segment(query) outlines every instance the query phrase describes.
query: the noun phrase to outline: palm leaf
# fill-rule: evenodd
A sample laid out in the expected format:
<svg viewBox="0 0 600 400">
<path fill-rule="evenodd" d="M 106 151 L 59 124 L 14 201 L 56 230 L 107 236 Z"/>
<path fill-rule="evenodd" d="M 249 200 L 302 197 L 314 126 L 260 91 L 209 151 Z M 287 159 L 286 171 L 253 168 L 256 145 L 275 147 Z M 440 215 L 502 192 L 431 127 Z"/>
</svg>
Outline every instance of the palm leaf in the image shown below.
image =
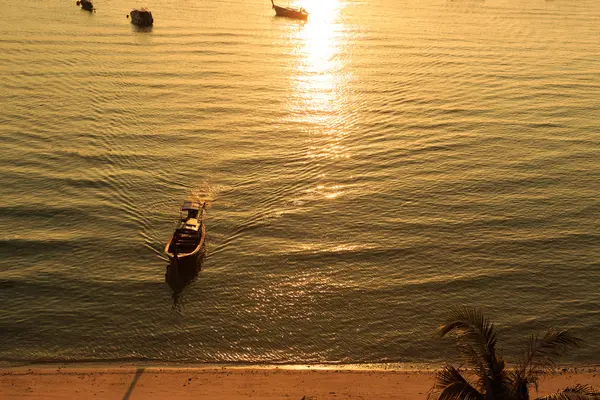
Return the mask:
<svg viewBox="0 0 600 400">
<path fill-rule="evenodd" d="M 494 325 L 477 308 L 461 307 L 454 312 L 446 324 L 441 326 L 438 332 L 442 336 L 452 333 L 458 341 L 458 346 L 465 361 L 471 365 L 479 378 L 478 386 L 488 399 L 494 400 L 504 398 L 509 391 L 508 386 L 509 382 L 504 367 L 504 361 L 496 356 L 497 336 Z"/>
<path fill-rule="evenodd" d="M 472 368 L 474 373 L 478 378 L 476 387 L 485 392 L 488 390 L 488 386 L 490 374 L 489 366 L 485 359 L 471 346 L 467 345 L 459 345 L 459 348 L 462 355 L 467 364 L 469 364 Z"/>
<path fill-rule="evenodd" d="M 448 322 L 439 328 L 439 333 L 442 337 L 451 332 L 455 333 L 462 346 L 467 346 L 488 360 L 495 359 L 495 348 L 497 341 L 495 329 L 494 325 L 483 314 L 480 310 L 466 307 L 460 307 L 450 317 Z"/>
<path fill-rule="evenodd" d="M 554 368 L 556 363 L 560 357 L 569 351 L 572 347 L 578 347 L 582 344 L 582 340 L 572 335 L 569 331 L 565 330 L 558 331 L 554 330 L 550 330 L 541 338 L 537 335 L 532 335 L 529 340 L 528 346 L 518 368 L 519 373 L 525 379 L 529 381 L 535 382 L 537 374 L 550 370 Z"/>
<path fill-rule="evenodd" d="M 435 383 L 433 387 L 429 392 L 427 396 L 427 400 L 483 400 L 486 398 L 480 393 L 468 382 L 464 378 L 456 368 L 448 365 L 443 367 L 442 370 L 437 373 Z"/>
<path fill-rule="evenodd" d="M 565 388 L 564 390 L 556 392 L 556 393 L 538 398 L 536 400 L 600 400 L 600 392 L 595 391 L 591 386 L 578 384 L 572 387 Z"/>
</svg>

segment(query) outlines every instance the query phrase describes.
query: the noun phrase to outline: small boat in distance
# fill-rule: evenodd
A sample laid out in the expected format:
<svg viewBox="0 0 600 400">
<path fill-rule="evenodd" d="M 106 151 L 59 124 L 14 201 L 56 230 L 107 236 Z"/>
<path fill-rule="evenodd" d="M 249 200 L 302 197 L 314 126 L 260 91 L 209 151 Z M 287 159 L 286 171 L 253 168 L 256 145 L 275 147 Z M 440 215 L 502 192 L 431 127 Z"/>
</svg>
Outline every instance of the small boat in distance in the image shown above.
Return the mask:
<svg viewBox="0 0 600 400">
<path fill-rule="evenodd" d="M 276 16 L 288 17 L 293 19 L 306 20 L 308 19 L 308 12 L 303 8 L 283 7 L 275 5 L 273 0 L 271 0 L 272 4 L 272 8 L 276 11 Z"/>
<path fill-rule="evenodd" d="M 145 8 L 139 9 L 133 9 L 127 17 L 131 16 L 131 22 L 136 25 L 144 27 L 151 26 L 153 25 L 153 19 L 152 14 L 149 10 Z"/>
<path fill-rule="evenodd" d="M 95 10 L 95 9 L 92 2 L 89 0 L 77 0 L 76 3 L 76 5 L 81 6 L 82 9 L 87 11 L 94 12 Z"/>
<path fill-rule="evenodd" d="M 199 202 L 189 201 L 185 201 L 181 209 L 181 216 L 177 226 L 171 238 L 165 246 L 165 252 L 168 256 L 171 262 L 174 262 L 176 266 L 184 262 L 197 262 L 198 257 L 205 240 L 205 226 L 203 222 L 203 218 L 205 213 L 205 202 L 201 206 Z"/>
</svg>

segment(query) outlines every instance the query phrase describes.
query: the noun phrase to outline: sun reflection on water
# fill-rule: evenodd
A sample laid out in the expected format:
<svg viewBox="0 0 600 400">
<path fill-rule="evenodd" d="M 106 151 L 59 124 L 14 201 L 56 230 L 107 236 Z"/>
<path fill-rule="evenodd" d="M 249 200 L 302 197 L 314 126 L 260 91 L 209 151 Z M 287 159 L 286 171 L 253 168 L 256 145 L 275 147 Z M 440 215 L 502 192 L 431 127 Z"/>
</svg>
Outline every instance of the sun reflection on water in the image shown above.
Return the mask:
<svg viewBox="0 0 600 400">
<path fill-rule="evenodd" d="M 346 39 L 343 25 L 340 21 L 342 5 L 338 0 L 308 0 L 301 5 L 311 13 L 308 22 L 295 32 L 298 43 L 295 53 L 298 57 L 294 89 L 294 99 L 290 102 L 293 113 L 294 122 L 299 124 L 306 133 L 306 139 L 308 143 L 307 158 L 318 164 L 321 160 L 338 160 L 350 158 L 349 150 L 344 140 L 348 133 L 347 128 L 348 124 L 347 97 L 342 89 L 348 80 L 344 56 Z M 318 194 L 321 198 L 334 199 L 344 194 L 343 187 L 335 182 L 328 182 L 322 178 L 318 180 L 313 188 L 308 191 L 311 196 Z M 325 169 L 320 178 L 328 175 Z"/>
<path fill-rule="evenodd" d="M 337 21 L 340 7 L 337 0 L 326 0 L 322 1 L 312 1 L 310 5 L 307 5 L 311 11 L 310 20 L 302 30 L 298 31 L 298 37 L 302 43 L 300 51 L 304 57 L 304 61 L 301 67 L 304 71 L 319 74 L 329 74 L 336 69 L 336 56 L 340 50 L 340 32 L 338 31 L 341 27 Z"/>
</svg>

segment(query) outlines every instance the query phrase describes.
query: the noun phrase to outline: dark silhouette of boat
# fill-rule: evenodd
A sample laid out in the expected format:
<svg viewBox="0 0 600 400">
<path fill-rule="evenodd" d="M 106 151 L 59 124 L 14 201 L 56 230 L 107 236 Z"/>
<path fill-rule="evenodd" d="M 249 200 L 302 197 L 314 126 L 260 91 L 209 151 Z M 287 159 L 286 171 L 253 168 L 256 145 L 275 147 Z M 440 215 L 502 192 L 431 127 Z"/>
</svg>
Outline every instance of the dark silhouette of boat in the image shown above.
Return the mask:
<svg viewBox="0 0 600 400">
<path fill-rule="evenodd" d="M 295 19 L 304 20 L 308 20 L 308 12 L 303 8 L 283 7 L 275 5 L 273 0 L 271 0 L 272 4 L 272 8 L 276 11 L 276 16 L 280 16 Z"/>
<path fill-rule="evenodd" d="M 171 262 L 167 265 L 165 275 L 165 281 L 172 290 L 173 306 L 178 309 L 181 298 L 181 296 L 186 287 L 188 286 L 197 279 L 199 271 L 201 271 L 205 253 L 204 249 L 202 249 L 198 258 L 195 262 L 176 264 Z"/>
<path fill-rule="evenodd" d="M 140 9 L 135 9 L 131 11 L 129 16 L 131 17 L 131 21 L 134 25 L 145 27 L 152 26 L 154 21 L 151 12 L 145 8 Z"/>
<path fill-rule="evenodd" d="M 95 9 L 92 2 L 89 0 L 78 0 L 77 2 L 76 0 L 76 5 L 81 6 L 82 9 L 87 11 L 94 12 L 95 10 Z"/>
<path fill-rule="evenodd" d="M 185 201 L 181 209 L 181 217 L 175 230 L 169 241 L 165 247 L 165 252 L 174 265 L 179 266 L 186 264 L 196 264 L 201 251 L 200 251 L 204 243 L 206 233 L 203 219 L 205 212 L 205 204 L 200 205 L 200 202 L 189 201 Z"/>
<path fill-rule="evenodd" d="M 165 280 L 169 286 L 170 286 L 174 293 L 180 293 L 191 283 L 197 278 L 199 272 L 202 268 L 202 263 L 204 256 L 204 251 L 201 251 L 196 263 L 185 263 L 181 265 L 177 265 L 171 262 L 166 266 Z"/>
</svg>

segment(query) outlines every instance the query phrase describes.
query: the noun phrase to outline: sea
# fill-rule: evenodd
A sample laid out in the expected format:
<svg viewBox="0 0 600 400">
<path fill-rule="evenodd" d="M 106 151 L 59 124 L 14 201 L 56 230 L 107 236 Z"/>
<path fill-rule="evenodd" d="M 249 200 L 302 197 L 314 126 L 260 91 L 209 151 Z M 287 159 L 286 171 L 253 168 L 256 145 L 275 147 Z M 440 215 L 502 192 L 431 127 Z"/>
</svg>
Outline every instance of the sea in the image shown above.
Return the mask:
<svg viewBox="0 0 600 400">
<path fill-rule="evenodd" d="M 310 14 L 308 22 L 276 17 L 269 0 L 160 0 L 132 1 L 94 0 L 95 12 L 84 11 L 71 0 L 0 0 L 0 361 L 5 365 L 37 363 L 126 362 L 212 364 L 431 366 L 458 361 L 453 340 L 436 333 L 457 307 L 477 307 L 495 323 L 501 350 L 508 363 L 517 359 L 532 334 L 567 328 L 586 342 L 560 361 L 568 366 L 600 365 L 600 3 L 596 0 L 295 0 L 276 0 L 276 5 L 304 7 Z M 197 270 L 169 278 L 164 247 L 177 224 L 181 204 L 187 198 L 206 203 L 206 244 Z M 132 8 L 148 6 L 155 20 L 153 28 L 135 28 L 127 17 Z"/>
</svg>

